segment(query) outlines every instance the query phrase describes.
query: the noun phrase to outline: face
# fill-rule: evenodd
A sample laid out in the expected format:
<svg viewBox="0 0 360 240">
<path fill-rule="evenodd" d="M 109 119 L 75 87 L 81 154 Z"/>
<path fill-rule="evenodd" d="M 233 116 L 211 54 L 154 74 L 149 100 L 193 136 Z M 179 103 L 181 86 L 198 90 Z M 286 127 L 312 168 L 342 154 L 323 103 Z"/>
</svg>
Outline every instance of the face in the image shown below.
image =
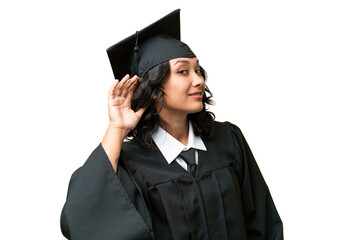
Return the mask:
<svg viewBox="0 0 360 240">
<path fill-rule="evenodd" d="M 164 95 L 163 108 L 160 113 L 167 114 L 171 114 L 173 117 L 177 114 L 186 114 L 200 112 L 203 108 L 203 104 L 202 99 L 204 95 L 205 88 L 205 84 L 204 79 L 201 74 L 199 62 L 196 58 L 178 58 L 170 60 L 170 73 L 167 79 L 163 81 Z"/>
</svg>

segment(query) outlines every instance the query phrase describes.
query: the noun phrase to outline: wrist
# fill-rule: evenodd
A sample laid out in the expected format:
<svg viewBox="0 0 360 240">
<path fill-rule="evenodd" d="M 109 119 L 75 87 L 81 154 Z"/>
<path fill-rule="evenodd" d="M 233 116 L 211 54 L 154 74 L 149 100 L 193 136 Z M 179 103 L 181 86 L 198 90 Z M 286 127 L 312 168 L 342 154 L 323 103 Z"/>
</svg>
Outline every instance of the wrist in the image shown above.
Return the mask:
<svg viewBox="0 0 360 240">
<path fill-rule="evenodd" d="M 118 134 L 121 138 L 125 139 L 130 131 L 126 129 L 124 129 L 114 124 L 113 124 L 110 122 L 108 126 L 108 131 L 110 131 L 116 133 L 117 136 Z"/>
</svg>

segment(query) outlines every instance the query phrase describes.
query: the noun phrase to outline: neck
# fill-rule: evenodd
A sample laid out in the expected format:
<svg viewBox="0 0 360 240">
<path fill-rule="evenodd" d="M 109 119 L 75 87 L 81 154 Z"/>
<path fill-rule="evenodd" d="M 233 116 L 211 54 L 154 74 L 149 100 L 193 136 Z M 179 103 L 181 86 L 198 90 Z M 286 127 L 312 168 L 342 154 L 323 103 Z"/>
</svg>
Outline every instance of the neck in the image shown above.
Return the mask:
<svg viewBox="0 0 360 240">
<path fill-rule="evenodd" d="M 189 130 L 189 122 L 187 118 L 187 114 L 180 117 L 181 116 L 175 115 L 177 116 L 171 115 L 164 115 L 160 113 L 160 117 L 164 120 L 165 123 L 160 123 L 160 126 L 172 136 L 182 143 L 182 144 L 186 145 L 188 144 Z"/>
</svg>

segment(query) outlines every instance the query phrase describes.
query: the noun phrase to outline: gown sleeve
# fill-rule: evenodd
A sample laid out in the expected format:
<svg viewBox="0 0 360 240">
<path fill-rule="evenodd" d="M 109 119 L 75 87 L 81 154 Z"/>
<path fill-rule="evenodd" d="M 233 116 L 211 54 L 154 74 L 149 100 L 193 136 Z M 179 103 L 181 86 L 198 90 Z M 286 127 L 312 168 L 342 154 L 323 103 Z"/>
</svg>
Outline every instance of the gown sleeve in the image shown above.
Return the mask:
<svg viewBox="0 0 360 240">
<path fill-rule="evenodd" d="M 240 129 L 236 125 L 231 125 L 232 134 L 234 139 L 236 155 L 236 161 L 234 164 L 237 171 L 240 183 L 244 215 L 246 220 L 246 227 L 248 240 L 283 240 L 283 225 L 275 206 L 268 188 L 251 151 Z"/>
<path fill-rule="evenodd" d="M 153 239 L 152 231 L 148 223 L 145 222 L 131 200 L 119 176 L 115 173 L 107 156 L 100 143 L 89 157 L 83 166 L 74 172 L 69 183 L 67 198 L 61 214 L 61 229 L 64 236 L 69 239 L 76 240 L 119 240 L 124 239 L 129 240 L 134 239 L 138 240 Z M 126 172 L 125 167 L 120 165 L 121 158 L 119 164 L 118 174 Z M 126 184 L 132 182 L 129 178 Z M 124 175 L 125 177 L 130 175 Z"/>
</svg>

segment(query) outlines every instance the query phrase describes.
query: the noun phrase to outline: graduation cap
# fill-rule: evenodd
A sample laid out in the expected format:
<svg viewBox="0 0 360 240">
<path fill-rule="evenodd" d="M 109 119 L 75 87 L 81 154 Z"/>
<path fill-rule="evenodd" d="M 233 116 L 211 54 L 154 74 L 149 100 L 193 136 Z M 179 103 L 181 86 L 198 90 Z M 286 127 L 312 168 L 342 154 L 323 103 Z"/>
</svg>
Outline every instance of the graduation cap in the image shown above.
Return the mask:
<svg viewBox="0 0 360 240">
<path fill-rule="evenodd" d="M 196 56 L 186 44 L 180 41 L 180 9 L 177 9 L 152 24 L 121 41 L 108 48 L 107 52 L 115 78 L 118 79 L 122 79 L 126 74 L 130 73 L 131 76 L 136 75 L 141 77 L 153 67 L 159 64 L 172 59 L 182 57 L 186 57 L 191 58 Z"/>
</svg>

